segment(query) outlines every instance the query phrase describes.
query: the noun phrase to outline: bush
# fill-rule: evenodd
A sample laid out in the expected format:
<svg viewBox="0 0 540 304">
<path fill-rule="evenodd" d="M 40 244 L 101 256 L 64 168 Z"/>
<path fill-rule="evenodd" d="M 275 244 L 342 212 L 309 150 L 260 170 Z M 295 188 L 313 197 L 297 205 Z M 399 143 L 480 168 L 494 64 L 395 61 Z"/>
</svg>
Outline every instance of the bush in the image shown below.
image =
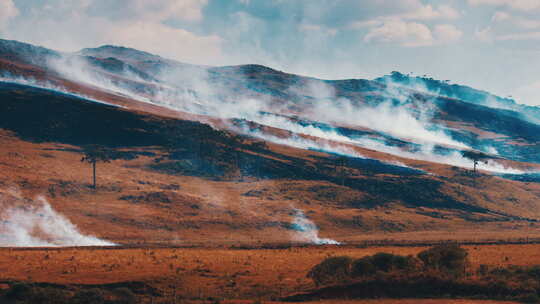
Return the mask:
<svg viewBox="0 0 540 304">
<path fill-rule="evenodd" d="M 372 263 L 375 267 L 378 270 L 384 272 L 389 272 L 392 268 L 393 267 L 394 255 L 392 254 L 386 253 L 380 252 L 382 253 L 376 253 L 376 254 L 372 256 Z"/>
<path fill-rule="evenodd" d="M 392 272 L 404 272 L 414 270 L 417 268 L 418 260 L 411 256 L 403 256 L 386 253 L 378 253 L 372 256 L 367 256 L 354 261 L 352 267 L 352 277 L 358 278 L 359 277 L 364 277 L 373 275 L 377 272 L 389 273 Z"/>
<path fill-rule="evenodd" d="M 118 298 L 117 303 L 122 304 L 133 304 L 137 302 L 137 298 L 135 294 L 128 288 L 124 287 L 119 287 L 121 288 L 118 288 L 113 291 L 117 298 Z"/>
<path fill-rule="evenodd" d="M 527 272 L 528 276 L 537 280 L 540 281 L 540 265 L 536 265 L 531 267 L 527 270 Z"/>
<path fill-rule="evenodd" d="M 59 304 L 68 303 L 69 296 L 67 292 L 61 289 L 53 287 L 43 287 L 33 286 L 29 284 L 21 283 L 17 283 L 9 288 L 1 298 L 0 296 L 0 303 L 4 303 L 4 298 L 7 303 L 30 304 L 38 303 L 43 304 Z"/>
<path fill-rule="evenodd" d="M 312 268 L 307 275 L 307 277 L 312 279 L 317 286 L 330 284 L 334 284 L 343 283 L 350 279 L 351 273 L 351 266 L 353 261 L 350 257 L 344 256 L 340 256 L 338 257 L 333 257 L 327 258 Z"/>
<path fill-rule="evenodd" d="M 58 304 L 69 303 L 68 299 L 69 297 L 65 291 L 61 289 L 53 287 L 44 287 L 40 288 L 33 288 L 33 296 L 31 300 L 27 301 L 29 303 L 52 304 Z"/>
<path fill-rule="evenodd" d="M 455 276 L 464 275 L 468 262 L 467 258 L 468 254 L 466 250 L 457 245 L 451 244 L 453 245 L 439 245 L 423 251 L 418 254 L 418 258 L 422 261 L 426 269 L 431 269 Z"/>
<path fill-rule="evenodd" d="M 373 259 L 371 256 L 367 256 L 356 260 L 353 262 L 351 272 L 351 276 L 355 278 L 362 277 L 367 277 L 375 274 L 377 270 L 377 269 L 373 263 Z"/>
<path fill-rule="evenodd" d="M 83 304 L 100 304 L 104 303 L 104 298 L 102 292 L 98 289 L 90 289 L 86 290 L 81 290 L 76 293 L 73 298 L 72 298 L 70 303 Z"/>
<path fill-rule="evenodd" d="M 523 303 L 540 303 L 540 297 L 535 293 L 531 293 L 523 295 L 517 300 Z"/>
<path fill-rule="evenodd" d="M 31 286 L 27 284 L 23 283 L 16 283 L 6 292 L 5 297 L 6 298 L 10 300 L 22 301 L 31 299 L 33 296 L 33 291 Z"/>
</svg>

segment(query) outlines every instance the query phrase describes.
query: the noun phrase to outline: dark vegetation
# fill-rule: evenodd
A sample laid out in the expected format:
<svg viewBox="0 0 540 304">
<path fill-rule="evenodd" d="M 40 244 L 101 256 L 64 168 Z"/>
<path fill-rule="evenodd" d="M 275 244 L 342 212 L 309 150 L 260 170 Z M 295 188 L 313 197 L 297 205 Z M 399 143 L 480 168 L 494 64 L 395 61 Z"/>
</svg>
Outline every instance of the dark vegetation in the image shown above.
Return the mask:
<svg viewBox="0 0 540 304">
<path fill-rule="evenodd" d="M 461 154 L 466 158 L 471 160 L 472 162 L 473 160 L 473 172 L 477 173 L 476 172 L 477 167 L 480 162 L 487 164 L 489 159 L 493 158 L 486 154 L 481 152 L 471 151 L 463 151 Z"/>
<path fill-rule="evenodd" d="M 457 84 L 450 84 L 447 80 L 443 81 L 423 76 L 413 76 L 394 71 L 390 74 L 374 80 L 384 85 L 389 82 L 414 89 L 420 85 L 433 94 L 444 97 L 432 99 L 439 109 L 434 118 L 443 120 L 463 122 L 483 130 L 501 134 L 501 137 L 508 137 L 508 140 L 514 140 L 520 137 L 531 145 L 517 147 L 504 141 L 480 138 L 475 132 L 447 130 L 454 139 L 461 141 L 477 149 L 481 149 L 486 146 L 495 146 L 501 156 L 516 160 L 540 162 L 540 156 L 536 153 L 538 149 L 537 144 L 540 140 L 539 133 L 540 127 L 536 124 L 528 121 L 536 121 L 540 113 L 540 108 L 518 104 L 511 98 L 502 98 L 480 90 Z"/>
<path fill-rule="evenodd" d="M 86 162 L 92 165 L 93 181 L 92 188 L 96 189 L 96 162 L 110 162 L 113 158 L 113 153 L 105 148 L 100 146 L 95 145 L 91 145 L 83 148 L 84 155 L 81 159 L 81 162 Z"/>
<path fill-rule="evenodd" d="M 390 75 L 386 75 L 374 80 L 383 83 L 389 82 L 398 83 L 404 86 L 415 87 L 420 84 L 425 86 L 428 91 L 435 92 L 439 95 L 462 100 L 473 103 L 484 104 L 489 100 L 493 100 L 500 104 L 505 104 L 509 106 L 515 105 L 515 101 L 511 99 L 498 97 L 487 92 L 474 89 L 470 87 L 456 84 L 450 84 L 448 80 L 443 81 L 429 78 L 425 75 L 423 77 L 406 75 L 396 71 L 392 71 Z"/>
<path fill-rule="evenodd" d="M 485 212 L 485 209 L 463 203 L 441 191 L 442 181 L 426 176 L 421 171 L 385 164 L 378 161 L 334 156 L 326 157 L 311 156 L 311 160 L 279 154 L 269 149 L 264 143 L 245 137 L 237 136 L 225 131 L 216 130 L 207 125 L 196 122 L 172 119 L 130 112 L 117 107 L 95 103 L 67 94 L 15 84 L 0 83 L 0 128 L 12 132 L 23 140 L 40 143 L 51 142 L 68 144 L 80 147 L 77 151 L 84 152 L 86 146 L 95 145 L 107 149 L 113 159 L 155 155 L 154 162 L 147 165 L 147 170 L 156 170 L 169 174 L 188 175 L 217 180 L 274 179 L 318 180 L 327 181 L 370 194 L 369 200 L 358 205 L 377 205 L 382 202 L 400 201 L 409 206 L 421 206 L 477 212 Z M 126 149 L 138 152 L 121 151 Z"/>
<path fill-rule="evenodd" d="M 150 290 L 150 287 L 136 282 L 130 283 L 123 283 L 95 286 L 74 286 L 50 284 L 34 284 L 18 282 L 11 282 L 9 288 L 0 292 L 0 303 L 11 304 L 62 304 L 66 303 L 79 304 L 133 304 L 138 303 L 138 298 L 142 296 L 150 296 L 155 294 L 155 290 Z M 122 286 L 124 285 L 134 285 L 132 286 Z"/>
<path fill-rule="evenodd" d="M 471 123 L 480 129 L 513 137 L 517 134 L 524 139 L 531 142 L 536 142 L 540 141 L 540 126 L 526 121 L 517 117 L 514 111 L 498 109 L 497 111 L 487 107 L 454 100 L 444 99 L 437 99 L 437 104 L 441 110 L 441 114 L 436 118 L 447 119 L 451 121 L 461 121 Z"/>
<path fill-rule="evenodd" d="M 507 179 L 510 179 L 523 182 L 531 182 L 540 183 L 540 174 L 538 173 L 529 173 L 525 174 L 501 174 L 500 176 Z"/>
<path fill-rule="evenodd" d="M 417 256 L 401 256 L 383 252 L 357 259 L 344 256 L 327 258 L 311 269 L 307 276 L 313 280 L 318 289 L 308 293 L 295 295 L 285 299 L 289 301 L 303 301 L 323 299 L 396 298 L 463 298 L 513 300 L 529 303 L 540 303 L 540 266 L 521 266 L 493 267 L 482 265 L 474 270 L 470 265 L 467 258 L 468 254 L 466 250 L 455 244 L 442 244 L 420 252 Z"/>
</svg>

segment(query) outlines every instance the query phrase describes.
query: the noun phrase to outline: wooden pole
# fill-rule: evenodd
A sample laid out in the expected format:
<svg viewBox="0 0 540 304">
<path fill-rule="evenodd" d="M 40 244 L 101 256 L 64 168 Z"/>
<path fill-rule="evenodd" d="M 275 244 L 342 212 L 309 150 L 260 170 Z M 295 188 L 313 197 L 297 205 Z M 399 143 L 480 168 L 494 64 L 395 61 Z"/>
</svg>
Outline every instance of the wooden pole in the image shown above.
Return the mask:
<svg viewBox="0 0 540 304">
<path fill-rule="evenodd" d="M 96 161 L 94 161 L 92 162 L 93 168 L 93 188 L 96 189 Z"/>
</svg>

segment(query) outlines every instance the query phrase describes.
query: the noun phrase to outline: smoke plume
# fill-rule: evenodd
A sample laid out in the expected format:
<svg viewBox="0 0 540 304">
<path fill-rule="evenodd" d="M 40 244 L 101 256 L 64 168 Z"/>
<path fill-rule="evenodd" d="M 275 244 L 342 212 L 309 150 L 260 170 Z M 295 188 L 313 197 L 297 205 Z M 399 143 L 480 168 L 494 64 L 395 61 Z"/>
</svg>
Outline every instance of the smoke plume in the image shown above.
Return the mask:
<svg viewBox="0 0 540 304">
<path fill-rule="evenodd" d="M 29 200 L 23 199 L 18 191 L 10 190 L 7 195 L 0 193 L 0 202 L 4 206 L 9 206 L 0 213 L 0 246 L 5 247 L 53 247 L 76 246 L 107 246 L 116 244 L 98 238 L 93 236 L 82 234 L 72 222 L 62 215 L 56 212 L 44 197 L 38 197 L 34 200 Z"/>
<path fill-rule="evenodd" d="M 458 150 L 472 148 L 452 137 L 447 126 L 434 122 L 433 115 L 435 111 L 433 99 L 438 95 L 425 94 L 418 98 L 418 92 L 432 92 L 421 82 L 412 84 L 407 88 L 387 78 L 384 86 L 373 101 L 337 96 L 336 89 L 325 81 L 313 79 L 291 85 L 281 91 L 287 98 L 277 103 L 273 99 L 273 93 L 258 94 L 246 89 L 252 85 L 248 76 L 232 68 L 230 74 L 220 75 L 204 67 L 192 67 L 164 65 L 144 79 L 128 68 L 112 73 L 97 66 L 81 56 L 65 55 L 48 60 L 48 68 L 69 79 L 143 102 L 155 104 L 176 110 L 220 118 L 232 129 L 257 138 L 302 149 L 314 149 L 354 157 L 366 157 L 350 148 L 308 139 L 302 135 L 379 151 L 399 157 L 440 163 L 468 168 L 472 167 L 471 162 L 463 157 Z M 237 119 L 253 122 L 257 124 L 291 132 L 293 136 L 288 138 L 278 137 L 263 131 L 241 128 L 231 122 Z M 507 168 L 493 160 L 483 170 L 501 173 L 524 173 L 512 168 Z M 370 130 L 372 135 L 343 135 L 336 126 L 345 126 L 353 129 Z M 416 149 L 403 149 L 387 143 L 382 137 L 405 141 L 415 145 Z M 65 92 L 66 90 L 47 83 L 38 83 L 34 80 L 16 79 L 20 83 L 27 83 Z M 436 153 L 438 145 L 456 150 L 446 154 Z M 301 119 L 315 120 L 314 124 L 306 124 L 290 118 L 292 114 Z"/>
<path fill-rule="evenodd" d="M 295 208 L 294 211 L 294 217 L 292 223 L 292 228 L 294 231 L 293 240 L 297 242 L 307 243 L 319 245 L 331 244 L 335 245 L 339 245 L 341 243 L 332 239 L 324 238 L 320 238 L 318 235 L 319 231 L 316 225 L 311 220 L 307 218 L 303 211 Z"/>
</svg>

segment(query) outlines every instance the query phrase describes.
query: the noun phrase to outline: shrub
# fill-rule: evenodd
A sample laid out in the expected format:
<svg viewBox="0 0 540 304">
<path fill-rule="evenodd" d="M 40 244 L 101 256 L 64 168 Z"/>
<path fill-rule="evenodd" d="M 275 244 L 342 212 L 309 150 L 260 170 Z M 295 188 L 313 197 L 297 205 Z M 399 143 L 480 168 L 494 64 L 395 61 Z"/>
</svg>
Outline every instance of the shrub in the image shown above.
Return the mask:
<svg viewBox="0 0 540 304">
<path fill-rule="evenodd" d="M 477 272 L 478 275 L 483 276 L 487 275 L 489 272 L 489 266 L 485 264 L 481 264 L 478 269 Z"/>
<path fill-rule="evenodd" d="M 372 256 L 367 256 L 354 261 L 352 268 L 352 277 L 358 278 L 359 277 L 364 277 L 373 275 L 377 272 L 389 273 L 392 272 L 404 272 L 414 270 L 417 268 L 418 260 L 411 256 L 403 256 L 386 253 L 378 253 Z"/>
<path fill-rule="evenodd" d="M 518 300 L 519 301 L 523 303 L 540 303 L 540 297 L 535 293 L 527 293 L 529 294 L 525 294 L 519 297 Z"/>
<path fill-rule="evenodd" d="M 113 291 L 117 298 L 118 298 L 117 303 L 122 304 L 133 304 L 137 302 L 137 298 L 135 294 L 128 288 L 124 287 L 119 287 L 121 288 L 117 288 Z"/>
<path fill-rule="evenodd" d="M 340 256 L 338 257 L 331 257 L 327 258 L 320 263 L 316 265 L 311 269 L 307 275 L 307 277 L 312 279 L 317 286 L 331 284 L 335 284 L 342 283 L 350 279 L 351 271 L 351 265 L 353 260 L 349 257 L 345 256 Z"/>
<path fill-rule="evenodd" d="M 365 277 L 370 276 L 376 273 L 377 269 L 373 263 L 373 259 L 371 256 L 367 256 L 356 260 L 353 262 L 351 272 L 351 276 L 356 278 L 361 277 Z"/>
<path fill-rule="evenodd" d="M 31 286 L 27 284 L 23 283 L 17 283 L 13 285 L 12 285 L 6 293 L 4 297 L 11 300 L 22 301 L 27 300 L 32 298 L 33 294 L 33 291 Z"/>
<path fill-rule="evenodd" d="M 393 267 L 394 255 L 392 254 L 386 253 L 380 252 L 382 253 L 376 253 L 376 254 L 372 256 L 372 263 L 375 267 L 378 270 L 384 272 L 389 272 L 392 268 Z"/>
<path fill-rule="evenodd" d="M 453 245 L 439 245 L 423 251 L 418 254 L 418 257 L 423 263 L 426 269 L 431 269 L 456 276 L 463 275 L 467 266 L 468 262 L 467 258 L 468 254 L 466 250 L 457 245 L 451 244 Z"/>
<path fill-rule="evenodd" d="M 69 298 L 68 293 L 61 289 L 53 287 L 43 287 L 33 286 L 29 284 L 21 283 L 16 283 L 8 289 L 2 297 L 0 297 L 0 303 L 4 303 L 3 299 L 7 300 L 7 303 L 30 304 L 38 303 L 43 304 L 56 304 L 67 303 Z"/>
<path fill-rule="evenodd" d="M 63 290 L 58 288 L 52 287 L 43 287 L 39 288 L 33 288 L 33 296 L 31 300 L 27 301 L 29 303 L 54 304 L 69 303 L 67 293 Z"/>
<path fill-rule="evenodd" d="M 540 281 L 540 265 L 536 265 L 531 267 L 527 270 L 527 272 L 528 276 L 535 279 Z"/>
<path fill-rule="evenodd" d="M 72 298 L 70 303 L 83 304 L 100 304 L 104 303 L 104 298 L 102 292 L 98 289 L 90 289 L 86 290 L 81 290 L 76 293 L 73 298 Z"/>
</svg>

